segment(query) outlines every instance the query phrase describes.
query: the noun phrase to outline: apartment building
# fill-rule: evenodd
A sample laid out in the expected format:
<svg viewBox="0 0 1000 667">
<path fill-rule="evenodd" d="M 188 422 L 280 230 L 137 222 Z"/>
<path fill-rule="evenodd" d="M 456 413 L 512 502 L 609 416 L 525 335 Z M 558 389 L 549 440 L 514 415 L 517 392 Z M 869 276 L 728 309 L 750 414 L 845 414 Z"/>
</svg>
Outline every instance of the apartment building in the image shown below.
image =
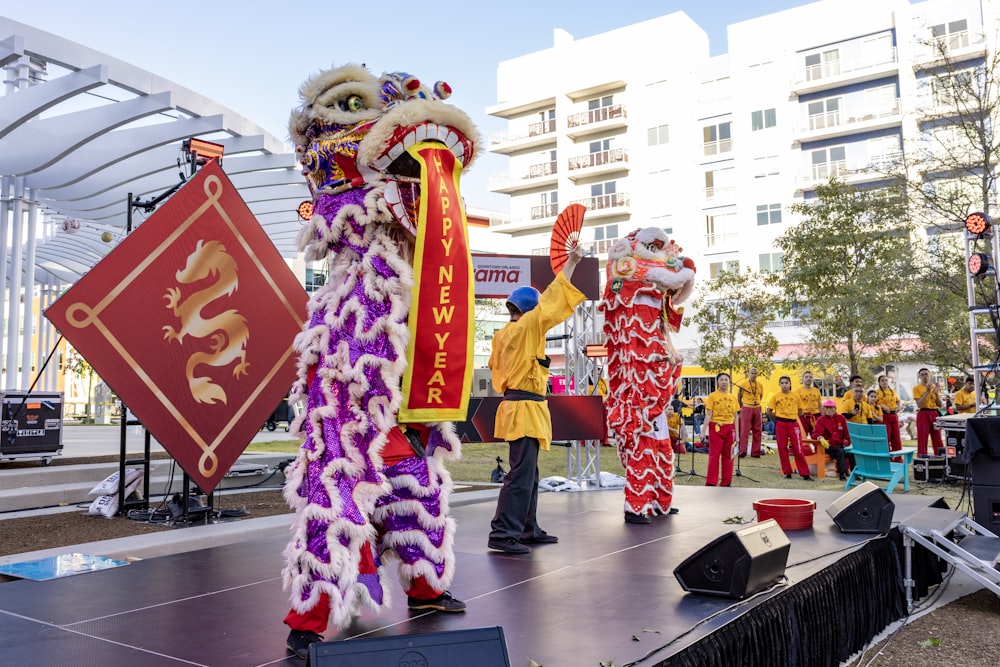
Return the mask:
<svg viewBox="0 0 1000 667">
<path fill-rule="evenodd" d="M 694 258 L 704 279 L 740 266 L 775 272 L 783 263 L 774 241 L 797 220 L 788 207 L 814 197 L 816 186 L 834 176 L 853 184 L 877 186 L 889 166 L 899 163 L 905 151 L 924 149 L 928 132 L 941 132 L 926 111 L 941 103 L 925 66 L 934 59 L 928 40 L 944 41 L 952 58 L 976 66 L 993 46 L 997 28 L 997 0 L 824 0 L 728 26 L 728 53 L 711 57 L 707 33 L 681 11 L 579 40 L 556 29 L 553 47 L 499 63 L 497 74 L 497 102 L 487 113 L 507 120 L 507 129 L 489 135 L 489 150 L 509 157 L 508 170 L 490 176 L 490 190 L 510 195 L 509 215 L 491 221 L 491 230 L 511 235 L 525 252 L 547 253 L 549 232 L 559 210 L 576 201 L 588 208 L 582 241 L 603 260 L 612 242 L 638 227 L 661 226 Z M 772 322 L 780 343 L 798 343 L 806 336 L 799 321 Z M 685 351 L 698 346 L 699 332 L 686 327 L 678 343 Z"/>
</svg>

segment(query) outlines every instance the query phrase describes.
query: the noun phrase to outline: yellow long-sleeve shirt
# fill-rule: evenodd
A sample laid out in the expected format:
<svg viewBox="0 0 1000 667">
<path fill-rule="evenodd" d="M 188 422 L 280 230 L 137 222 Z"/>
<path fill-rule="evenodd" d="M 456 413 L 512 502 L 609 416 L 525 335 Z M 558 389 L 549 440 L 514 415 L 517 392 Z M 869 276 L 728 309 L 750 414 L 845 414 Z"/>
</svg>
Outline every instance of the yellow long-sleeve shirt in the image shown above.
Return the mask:
<svg viewBox="0 0 1000 667">
<path fill-rule="evenodd" d="M 505 326 L 494 335 L 489 366 L 492 371 L 492 385 L 500 395 L 509 389 L 545 395 L 549 371 L 537 361 L 545 358 L 545 338 L 548 330 L 568 318 L 576 307 L 585 300 L 585 296 L 560 272 L 541 295 L 538 306 Z M 546 401 L 518 400 L 503 400 L 498 408 L 495 421 L 494 436 L 497 440 L 510 441 L 525 437 L 537 438 L 541 449 L 549 450 L 552 435 L 551 418 Z"/>
</svg>

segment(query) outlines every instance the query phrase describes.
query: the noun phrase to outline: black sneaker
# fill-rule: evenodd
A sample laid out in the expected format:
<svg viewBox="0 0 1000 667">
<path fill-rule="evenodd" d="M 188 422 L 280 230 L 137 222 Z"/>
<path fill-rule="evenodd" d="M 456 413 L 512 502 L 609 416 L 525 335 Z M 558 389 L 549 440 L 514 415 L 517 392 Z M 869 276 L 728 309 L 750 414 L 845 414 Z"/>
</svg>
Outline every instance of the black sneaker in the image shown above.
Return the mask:
<svg viewBox="0 0 1000 667">
<path fill-rule="evenodd" d="M 792 479 L 792 475 L 790 474 L 786 474 L 785 477 L 785 479 L 789 480 Z"/>
<path fill-rule="evenodd" d="M 408 596 L 408 608 L 412 610 L 433 610 L 450 613 L 460 613 L 466 611 L 466 604 L 463 602 L 452 597 L 450 592 L 446 591 L 434 599 L 428 600 L 420 600 Z"/>
<path fill-rule="evenodd" d="M 813 481 L 813 478 L 809 475 L 804 475 L 806 476 L 802 476 L 802 480 L 805 481 Z"/>
<path fill-rule="evenodd" d="M 551 544 L 558 543 L 558 537 L 544 532 L 537 536 L 523 537 L 519 540 L 523 544 Z"/>
<path fill-rule="evenodd" d="M 322 642 L 324 637 L 312 631 L 301 631 L 292 629 L 286 640 L 286 647 L 298 657 L 304 659 L 308 659 L 309 648 L 312 644 Z"/>
<path fill-rule="evenodd" d="M 624 520 L 626 523 L 637 524 L 650 524 L 653 522 L 649 516 L 637 514 L 630 512 L 626 511 L 624 515 Z"/>
<path fill-rule="evenodd" d="M 488 548 L 512 554 L 530 554 L 531 548 L 514 538 L 491 538 L 488 541 Z"/>
</svg>

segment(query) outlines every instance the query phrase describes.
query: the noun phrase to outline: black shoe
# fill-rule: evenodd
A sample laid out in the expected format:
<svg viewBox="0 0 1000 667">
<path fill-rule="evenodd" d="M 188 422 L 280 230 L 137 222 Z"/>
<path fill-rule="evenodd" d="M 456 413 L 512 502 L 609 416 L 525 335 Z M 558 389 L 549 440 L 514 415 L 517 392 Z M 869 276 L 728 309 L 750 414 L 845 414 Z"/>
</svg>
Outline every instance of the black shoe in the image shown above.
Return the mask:
<svg viewBox="0 0 1000 667">
<path fill-rule="evenodd" d="M 530 554 L 531 548 L 514 538 L 490 538 L 488 542 L 488 548 L 512 554 Z"/>
<path fill-rule="evenodd" d="M 739 456 L 739 458 L 746 458 L 747 454 L 743 453 L 740 453 Z"/>
<path fill-rule="evenodd" d="M 809 475 L 804 475 L 806 476 L 802 476 L 802 480 L 805 481 L 813 481 L 813 478 Z"/>
<path fill-rule="evenodd" d="M 792 479 L 792 475 L 790 474 L 786 474 L 784 478 L 789 480 Z"/>
<path fill-rule="evenodd" d="M 847 475 L 845 474 L 840 474 L 839 476 L 839 480 L 842 481 L 846 481 L 847 477 Z"/>
<path fill-rule="evenodd" d="M 433 610 L 450 613 L 460 613 L 466 611 L 466 604 L 463 602 L 452 597 L 450 592 L 446 591 L 434 599 L 428 600 L 419 600 L 408 596 L 408 608 L 412 610 Z"/>
<path fill-rule="evenodd" d="M 312 644 L 322 642 L 324 637 L 312 631 L 301 631 L 292 629 L 286 640 L 286 647 L 298 657 L 304 659 L 308 659 L 309 648 Z"/>
<path fill-rule="evenodd" d="M 675 507 L 671 507 L 666 514 L 670 515 L 674 515 L 678 513 L 679 513 L 679 509 Z"/>
<path fill-rule="evenodd" d="M 624 515 L 624 520 L 626 523 L 639 524 L 651 524 L 652 520 L 649 516 L 637 514 L 630 512 L 626 511 Z"/>
<path fill-rule="evenodd" d="M 544 532 L 538 536 L 526 537 L 522 537 L 519 541 L 523 544 L 551 544 L 558 543 L 558 537 Z"/>
</svg>

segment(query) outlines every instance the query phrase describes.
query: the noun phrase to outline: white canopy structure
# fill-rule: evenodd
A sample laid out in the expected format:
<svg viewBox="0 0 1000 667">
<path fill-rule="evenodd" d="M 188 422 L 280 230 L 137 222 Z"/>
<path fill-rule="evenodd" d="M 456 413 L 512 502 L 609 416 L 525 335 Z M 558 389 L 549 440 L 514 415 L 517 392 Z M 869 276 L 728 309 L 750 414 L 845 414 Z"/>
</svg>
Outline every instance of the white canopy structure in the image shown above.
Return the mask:
<svg viewBox="0 0 1000 667">
<path fill-rule="evenodd" d="M 55 35 L 0 17 L 0 67 L 6 75 L 0 101 L 0 241 L 5 267 L 0 273 L 0 297 L 4 302 L 3 365 L 0 388 L 28 388 L 33 370 L 54 343 L 54 334 L 33 304 L 40 298 L 41 309 L 106 255 L 124 235 L 129 215 L 128 194 L 147 203 L 176 186 L 189 173 L 182 142 L 195 137 L 224 146 L 223 168 L 283 256 L 295 258 L 294 239 L 301 225 L 295 208 L 309 196 L 291 147 L 242 116 L 201 95 L 134 66 Z M 37 325 L 36 354 L 31 351 L 32 328 Z M 136 209 L 133 225 L 141 224 L 146 214 Z M 55 387 L 53 375 L 40 384 Z"/>
</svg>

